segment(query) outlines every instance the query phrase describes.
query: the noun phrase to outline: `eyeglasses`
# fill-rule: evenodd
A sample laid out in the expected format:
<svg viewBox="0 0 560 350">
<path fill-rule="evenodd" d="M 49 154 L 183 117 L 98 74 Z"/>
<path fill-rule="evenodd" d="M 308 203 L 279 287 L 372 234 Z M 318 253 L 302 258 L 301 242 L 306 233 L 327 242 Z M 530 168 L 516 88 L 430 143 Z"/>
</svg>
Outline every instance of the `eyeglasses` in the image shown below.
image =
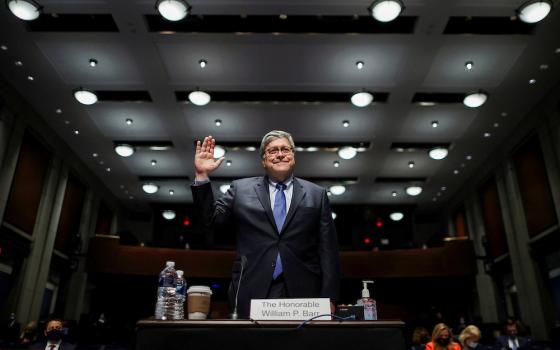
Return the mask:
<svg viewBox="0 0 560 350">
<path fill-rule="evenodd" d="M 275 156 L 279 153 L 283 154 L 281 155 L 286 155 L 291 154 L 293 150 L 292 149 L 291 147 L 282 147 L 280 148 L 270 148 L 265 151 L 268 156 Z"/>
</svg>

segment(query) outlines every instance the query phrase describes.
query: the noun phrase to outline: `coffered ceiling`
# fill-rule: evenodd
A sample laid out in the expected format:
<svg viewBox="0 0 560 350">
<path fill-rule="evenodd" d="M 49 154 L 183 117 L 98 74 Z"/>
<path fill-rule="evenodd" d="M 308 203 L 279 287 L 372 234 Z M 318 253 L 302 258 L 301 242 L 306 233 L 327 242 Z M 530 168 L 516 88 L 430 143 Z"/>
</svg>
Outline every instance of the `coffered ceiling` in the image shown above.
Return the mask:
<svg viewBox="0 0 560 350">
<path fill-rule="evenodd" d="M 348 183 L 345 194 L 330 197 L 333 203 L 414 204 L 423 209 L 438 209 L 469 179 L 537 103 L 560 79 L 560 12 L 554 9 L 544 21 L 529 26 L 513 17 L 522 0 L 453 1 L 447 0 L 405 1 L 405 10 L 393 24 L 381 25 L 368 15 L 369 1 L 191 0 L 192 14 L 179 23 L 169 23 L 159 17 L 152 1 L 39 0 L 45 12 L 37 21 L 28 23 L 14 17 L 5 6 L 0 8 L 0 43 L 7 48 L 0 51 L 0 74 L 13 85 L 76 154 L 126 206 L 134 207 L 157 203 L 192 202 L 188 178 L 193 176 L 192 160 L 195 140 L 210 134 L 230 146 L 226 155 L 232 166 L 223 165 L 216 173 L 216 186 L 235 178 L 262 174 L 258 152 L 231 148 L 236 143 L 257 145 L 266 132 L 277 128 L 291 132 L 297 143 L 340 146 L 363 142 L 370 146 L 348 161 L 329 150 L 296 153 L 296 175 L 328 186 L 342 182 Z M 123 159 L 112 149 L 116 141 L 144 142 L 169 141 L 174 147 L 160 152 L 142 146 L 131 156 Z M 432 160 L 425 149 L 399 152 L 390 146 L 396 143 L 449 144 L 450 153 L 444 160 Z M 461 103 L 463 94 L 481 89 L 489 93 L 488 101 L 480 108 L 469 108 Z M 210 93 L 214 100 L 206 106 L 196 106 L 180 98 L 196 88 Z M 100 102 L 90 106 L 78 104 L 72 92 L 79 87 L 99 92 Z M 374 103 L 362 109 L 351 104 L 349 96 L 364 89 L 375 94 Z M 427 106 L 412 101 L 420 93 L 443 97 L 442 102 Z M 424 187 L 420 196 L 409 197 L 403 189 L 412 182 Z M 156 194 L 143 193 L 142 184 L 148 179 L 161 185 Z M 126 91 L 143 91 L 148 100 L 136 101 Z M 88 64 L 92 57 L 99 63 L 94 68 Z M 467 61 L 473 61 L 473 69 L 464 68 Z M 201 59 L 208 61 L 204 69 L 198 64 Z M 357 60 L 364 63 L 362 70 L 356 67 Z"/>
</svg>

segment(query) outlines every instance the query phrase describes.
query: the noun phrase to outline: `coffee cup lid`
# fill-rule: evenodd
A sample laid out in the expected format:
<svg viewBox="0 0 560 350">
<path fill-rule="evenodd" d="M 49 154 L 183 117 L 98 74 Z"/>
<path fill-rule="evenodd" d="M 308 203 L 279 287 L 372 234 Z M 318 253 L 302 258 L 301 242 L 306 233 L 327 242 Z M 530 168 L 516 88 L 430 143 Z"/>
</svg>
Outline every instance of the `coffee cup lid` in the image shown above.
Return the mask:
<svg viewBox="0 0 560 350">
<path fill-rule="evenodd" d="M 205 293 L 211 295 L 212 295 L 212 291 L 211 291 L 210 287 L 206 286 L 192 286 L 188 288 L 187 293 Z"/>
</svg>

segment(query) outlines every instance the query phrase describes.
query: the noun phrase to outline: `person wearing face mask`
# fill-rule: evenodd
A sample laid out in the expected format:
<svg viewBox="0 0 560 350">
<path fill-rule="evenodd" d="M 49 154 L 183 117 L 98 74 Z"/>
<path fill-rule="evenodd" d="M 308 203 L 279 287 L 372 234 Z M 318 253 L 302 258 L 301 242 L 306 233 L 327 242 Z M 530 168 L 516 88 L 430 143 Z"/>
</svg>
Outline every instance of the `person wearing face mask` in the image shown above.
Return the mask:
<svg viewBox="0 0 560 350">
<path fill-rule="evenodd" d="M 426 328 L 422 327 L 416 327 L 414 330 L 412 337 L 412 341 L 411 350 L 424 350 L 427 342 L 428 343 L 430 341 L 429 334 Z"/>
<path fill-rule="evenodd" d="M 29 347 L 29 349 L 40 350 L 75 350 L 75 345 L 68 343 L 63 341 L 64 332 L 63 325 L 62 321 L 58 319 L 51 319 L 47 324 L 45 329 L 44 334 L 46 338 L 46 342 L 40 342 L 36 343 Z"/>
<path fill-rule="evenodd" d="M 457 343 L 453 341 L 453 338 L 451 330 L 447 325 L 443 323 L 438 323 L 434 328 L 432 334 L 431 341 L 426 344 L 426 350 L 461 350 L 461 346 Z"/>
<path fill-rule="evenodd" d="M 464 350 L 487 350 L 487 347 L 479 343 L 481 337 L 481 333 L 478 327 L 472 325 L 468 325 L 470 326 L 465 327 L 459 336 L 459 341 L 462 346 Z"/>
<path fill-rule="evenodd" d="M 531 339 L 527 337 L 522 337 L 518 335 L 520 327 L 519 323 L 515 320 L 510 318 L 506 322 L 504 326 L 505 335 L 501 335 L 497 340 L 495 348 L 501 350 L 518 350 L 529 349 L 531 345 Z"/>
</svg>

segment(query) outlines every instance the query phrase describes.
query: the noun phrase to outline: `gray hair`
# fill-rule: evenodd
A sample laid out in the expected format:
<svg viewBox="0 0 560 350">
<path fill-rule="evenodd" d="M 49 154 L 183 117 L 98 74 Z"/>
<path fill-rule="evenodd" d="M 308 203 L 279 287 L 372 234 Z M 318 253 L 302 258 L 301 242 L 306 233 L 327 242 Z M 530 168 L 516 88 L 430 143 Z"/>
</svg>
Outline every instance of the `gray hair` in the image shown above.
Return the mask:
<svg viewBox="0 0 560 350">
<path fill-rule="evenodd" d="M 287 132 L 278 130 L 274 130 L 269 132 L 262 139 L 259 151 L 262 159 L 263 157 L 264 159 L 266 146 L 271 142 L 279 138 L 285 138 L 289 141 L 290 145 L 295 152 L 295 145 L 291 134 Z"/>
</svg>

